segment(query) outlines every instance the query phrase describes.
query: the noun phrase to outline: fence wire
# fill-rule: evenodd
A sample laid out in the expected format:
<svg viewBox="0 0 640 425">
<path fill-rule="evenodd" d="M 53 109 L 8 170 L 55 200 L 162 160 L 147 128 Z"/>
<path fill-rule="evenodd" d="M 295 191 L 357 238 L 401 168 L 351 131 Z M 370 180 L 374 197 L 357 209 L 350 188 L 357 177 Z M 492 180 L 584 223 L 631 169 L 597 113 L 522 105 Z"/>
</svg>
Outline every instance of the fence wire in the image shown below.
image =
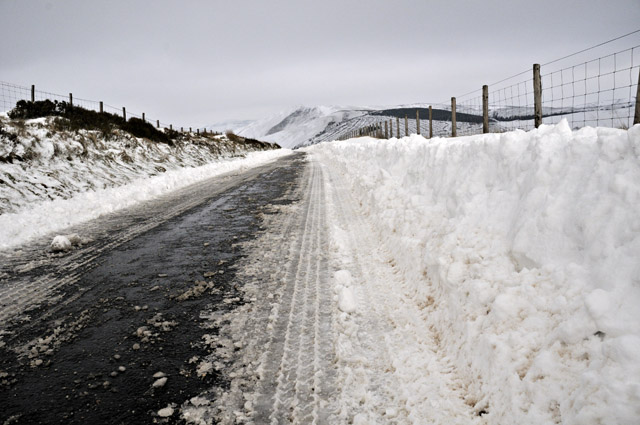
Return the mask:
<svg viewBox="0 0 640 425">
<path fill-rule="evenodd" d="M 634 112 L 640 65 L 640 45 L 611 54 L 553 71 L 542 70 L 543 123 L 557 123 L 561 118 L 566 118 L 573 129 L 588 126 L 605 126 L 617 128 L 628 128 L 633 125 Z"/>
<path fill-rule="evenodd" d="M 542 124 L 554 124 L 563 119 L 567 120 L 573 130 L 588 126 L 597 127 L 629 128 L 633 125 L 640 67 L 640 44 L 607 55 L 589 59 L 563 67 L 558 65 L 590 48 L 540 66 L 541 82 Z M 507 78 L 488 87 L 488 106 L 489 132 L 504 132 L 518 129 L 527 131 L 535 128 L 535 101 L 533 73 L 533 69 Z M 456 136 L 483 134 L 483 94 L 481 88 L 456 98 Z M 432 104 L 434 113 L 433 136 L 449 137 L 453 135 L 451 104 Z M 421 107 L 420 133 L 428 138 L 428 116 L 422 112 L 427 107 Z M 419 133 L 414 111 L 407 114 L 409 122 L 409 134 Z M 401 118 L 400 135 L 405 136 L 404 118 Z"/>
</svg>

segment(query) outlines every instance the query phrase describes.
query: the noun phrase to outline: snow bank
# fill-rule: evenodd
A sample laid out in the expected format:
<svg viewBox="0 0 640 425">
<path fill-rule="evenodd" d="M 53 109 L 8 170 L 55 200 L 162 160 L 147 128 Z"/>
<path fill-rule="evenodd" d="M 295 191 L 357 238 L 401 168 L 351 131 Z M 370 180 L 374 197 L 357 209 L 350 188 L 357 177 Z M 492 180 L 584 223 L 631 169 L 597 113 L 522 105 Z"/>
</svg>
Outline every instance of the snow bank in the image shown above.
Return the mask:
<svg viewBox="0 0 640 425">
<path fill-rule="evenodd" d="M 11 213 L 30 207 L 32 203 L 44 200 L 67 199 L 80 192 L 93 191 L 128 184 L 138 179 L 162 174 L 168 170 L 196 167 L 220 160 L 243 156 L 256 148 L 233 142 L 224 137 L 215 137 L 200 135 L 191 135 L 185 140 L 174 140 L 173 145 L 148 141 L 120 131 L 105 135 L 97 131 L 84 131 L 72 132 L 60 130 L 56 117 L 42 118 L 24 121 L 0 118 L 0 214 Z"/>
<path fill-rule="evenodd" d="M 290 154 L 289 150 L 282 149 L 269 151 L 248 153 L 245 158 L 224 159 L 200 167 L 175 169 L 153 177 L 139 178 L 128 184 L 121 186 L 78 193 L 69 199 L 59 199 L 35 202 L 15 213 L 0 214 L 0 249 L 4 249 L 22 244 L 30 239 L 63 229 L 142 202 L 156 198 L 162 195 L 200 181 L 228 172 L 242 170 L 269 162 L 283 156 Z"/>
<path fill-rule="evenodd" d="M 5 127 L 20 134 L 16 142 L 0 137 L 0 158 L 11 159 L 0 163 L 0 250 L 16 246 L 33 238 L 42 236 L 157 197 L 172 191 L 214 176 L 259 165 L 289 154 L 290 150 L 273 150 L 250 153 L 251 148 L 220 139 L 212 140 L 195 136 L 192 142 L 178 142 L 173 146 L 150 142 L 122 134 L 109 141 L 100 138 L 96 132 L 61 133 L 52 131 L 50 118 L 26 121 L 21 128 L 14 128 L 17 122 L 1 121 Z M 59 237 L 51 247 L 53 251 L 71 248 Z"/>
<path fill-rule="evenodd" d="M 366 138 L 321 144 L 307 149 L 333 172 L 344 176 L 365 217 L 370 221 L 404 278 L 403 290 L 424 310 L 423 327 L 414 332 L 431 332 L 466 383 L 466 403 L 473 407 L 483 423 L 633 424 L 640 414 L 640 216 L 640 125 L 628 130 L 586 128 L 572 132 L 566 121 L 532 131 L 427 140 L 419 136 L 383 141 Z"/>
</svg>

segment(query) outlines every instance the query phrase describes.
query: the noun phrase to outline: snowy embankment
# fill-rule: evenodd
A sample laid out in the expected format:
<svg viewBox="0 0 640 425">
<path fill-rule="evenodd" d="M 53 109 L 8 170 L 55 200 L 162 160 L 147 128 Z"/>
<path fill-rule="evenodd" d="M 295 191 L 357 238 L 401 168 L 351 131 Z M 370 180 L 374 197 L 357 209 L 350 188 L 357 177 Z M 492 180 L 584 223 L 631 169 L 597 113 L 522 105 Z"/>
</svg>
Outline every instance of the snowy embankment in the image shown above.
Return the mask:
<svg viewBox="0 0 640 425">
<path fill-rule="evenodd" d="M 33 238 L 42 236 L 157 197 L 190 184 L 225 173 L 259 165 L 291 153 L 284 149 L 253 152 L 255 147 L 232 142 L 222 135 L 215 138 L 191 135 L 191 141 L 175 141 L 174 145 L 151 142 L 119 131 L 107 141 L 96 131 L 65 132 L 55 131 L 52 118 L 45 118 L 23 121 L 13 121 L 0 117 L 5 134 L 0 134 L 0 227 L 0 249 L 17 246 Z M 16 134 L 18 139 L 12 140 L 6 134 Z"/>
<path fill-rule="evenodd" d="M 404 292 L 424 313 L 414 333 L 433 333 L 439 351 L 451 361 L 463 383 L 466 403 L 478 414 L 482 423 L 507 424 L 563 423 L 568 424 L 635 423 L 640 415 L 640 214 L 640 125 L 628 130 L 586 128 L 572 133 L 566 121 L 532 131 L 427 140 L 419 136 L 383 141 L 367 138 L 321 144 L 307 149 L 333 173 L 345 178 L 365 220 L 369 221 L 405 284 L 390 290 Z M 415 377 L 416 383 L 429 377 Z"/>
</svg>

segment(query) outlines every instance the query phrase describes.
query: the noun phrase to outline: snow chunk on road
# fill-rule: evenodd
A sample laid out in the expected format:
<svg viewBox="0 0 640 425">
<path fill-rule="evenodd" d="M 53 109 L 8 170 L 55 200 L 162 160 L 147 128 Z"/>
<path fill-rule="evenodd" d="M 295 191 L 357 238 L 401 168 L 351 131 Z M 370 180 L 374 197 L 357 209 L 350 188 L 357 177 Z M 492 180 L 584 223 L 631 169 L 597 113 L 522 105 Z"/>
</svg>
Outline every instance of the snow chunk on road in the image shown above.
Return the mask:
<svg viewBox="0 0 640 425">
<path fill-rule="evenodd" d="M 342 287 L 339 293 L 339 299 L 338 306 L 341 311 L 347 313 L 352 313 L 356 311 L 356 303 L 355 298 L 353 292 L 350 288 Z"/>
<path fill-rule="evenodd" d="M 169 417 L 173 415 L 174 411 L 174 409 L 170 406 L 164 407 L 166 408 L 161 409 L 157 412 L 158 416 L 163 417 Z"/>
<path fill-rule="evenodd" d="M 153 389 L 154 388 L 159 388 L 163 387 L 166 383 L 168 379 L 167 377 L 163 377 L 158 379 L 152 384 Z"/>
<path fill-rule="evenodd" d="M 76 234 L 63 235 L 59 235 L 55 236 L 50 246 L 51 252 L 65 252 L 71 250 L 75 246 L 80 245 L 82 242 L 81 238 Z"/>
<path fill-rule="evenodd" d="M 345 270 L 338 270 L 335 274 L 335 279 L 337 284 L 347 287 L 351 286 L 352 281 L 352 277 L 349 271 Z"/>
</svg>

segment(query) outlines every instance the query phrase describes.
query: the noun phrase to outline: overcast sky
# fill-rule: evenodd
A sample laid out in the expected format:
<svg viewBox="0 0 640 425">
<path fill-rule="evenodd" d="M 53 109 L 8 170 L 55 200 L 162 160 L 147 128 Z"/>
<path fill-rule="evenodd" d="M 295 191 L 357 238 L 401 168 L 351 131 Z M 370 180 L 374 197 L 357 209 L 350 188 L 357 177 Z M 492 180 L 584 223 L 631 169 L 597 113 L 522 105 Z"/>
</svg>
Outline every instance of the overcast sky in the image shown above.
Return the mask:
<svg viewBox="0 0 640 425">
<path fill-rule="evenodd" d="M 73 92 L 75 97 L 99 100 L 179 126 L 201 126 L 231 119 L 256 119 L 296 105 L 386 105 L 443 101 L 529 68 L 534 62 L 543 63 L 640 28 L 640 0 L 508 0 L 444 1 L 412 0 L 276 0 L 180 1 L 0 0 L 0 80 L 62 94 Z M 602 48 L 604 54 L 640 44 L 640 33 Z"/>
</svg>

